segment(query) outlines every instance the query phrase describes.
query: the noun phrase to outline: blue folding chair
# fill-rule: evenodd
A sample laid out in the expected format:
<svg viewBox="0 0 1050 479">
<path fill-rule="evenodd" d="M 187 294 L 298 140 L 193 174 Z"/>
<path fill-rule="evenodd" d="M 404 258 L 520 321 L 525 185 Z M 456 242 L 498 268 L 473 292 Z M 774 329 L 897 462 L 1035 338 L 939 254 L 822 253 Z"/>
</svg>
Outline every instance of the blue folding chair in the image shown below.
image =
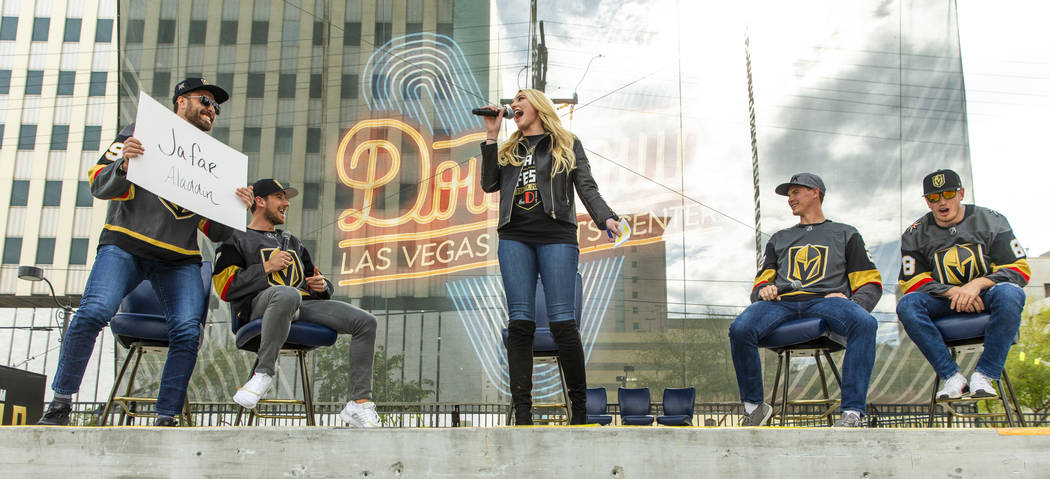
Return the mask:
<svg viewBox="0 0 1050 479">
<path fill-rule="evenodd" d="M 301 316 L 299 321 L 292 321 L 288 336 L 280 351 L 280 355 L 292 355 L 296 357 L 301 379 L 303 399 L 261 399 L 258 404 L 301 404 L 304 409 L 303 415 L 271 414 L 258 411 L 258 408 L 250 410 L 246 425 L 250 426 L 256 417 L 275 419 L 306 419 L 307 425 L 311 426 L 316 425 L 312 392 L 312 383 L 306 361 L 307 353 L 314 349 L 333 345 L 338 339 L 337 332 L 323 325 L 304 321 Z M 233 312 L 231 307 L 231 326 L 238 349 L 257 353 L 261 338 L 262 316 L 244 324 Z M 235 425 L 239 425 L 245 408 L 241 408 L 235 420 Z M 257 358 L 248 377 L 254 374 Z"/>
<path fill-rule="evenodd" d="M 668 426 L 690 426 L 694 409 L 696 391 L 694 387 L 688 387 L 686 388 L 665 388 L 663 394 L 663 414 L 656 418 L 657 423 Z"/>
<path fill-rule="evenodd" d="M 1027 426 L 1007 372 L 1004 367 L 1000 380 L 996 380 L 999 393 L 998 397 L 976 398 L 965 397 L 957 399 L 938 400 L 936 395 L 941 380 L 935 371 L 928 423 L 929 427 L 933 427 L 936 407 L 939 403 L 943 407 L 947 416 L 947 426 L 951 428 L 953 416 L 968 418 L 1005 416 L 1010 427 L 1015 426 L 1014 413 L 1021 427 Z M 954 359 L 961 350 L 979 350 L 983 348 L 985 329 L 991 318 L 988 312 L 982 313 L 957 313 L 934 319 L 934 324 L 940 332 Z M 995 400 L 1000 399 L 1005 413 L 970 413 L 958 411 L 952 404 L 956 402 L 971 402 L 977 400 Z M 1016 337 L 1012 344 L 1016 344 Z M 1011 415 L 1011 403 L 1013 411 Z"/>
<path fill-rule="evenodd" d="M 618 390 L 618 400 L 620 408 L 621 422 L 625 425 L 652 425 L 654 418 L 651 414 L 651 401 L 649 388 L 626 388 L 620 387 Z"/>
<path fill-rule="evenodd" d="M 606 414 L 607 402 L 606 387 L 596 387 L 594 388 L 587 388 L 587 424 L 594 424 L 607 425 L 611 423 L 612 419 L 611 415 Z"/>
<path fill-rule="evenodd" d="M 558 360 L 558 348 L 550 329 L 550 319 L 547 313 L 547 308 L 542 283 L 542 279 L 538 279 L 536 286 L 535 315 L 536 328 L 534 333 L 533 352 L 534 361 L 547 362 L 553 362 L 558 369 L 561 387 L 563 403 L 550 405 L 532 406 L 535 407 L 565 407 L 567 423 L 571 422 L 571 411 L 564 373 Z M 579 329 L 582 315 L 582 276 L 577 272 L 575 290 L 575 321 Z M 513 420 L 513 403 L 508 410 L 507 424 L 511 424 Z M 503 327 L 502 338 L 505 349 L 508 339 L 508 329 Z"/>
<path fill-rule="evenodd" d="M 149 352 L 166 352 L 169 346 L 167 325 L 162 306 L 149 280 L 144 280 L 123 299 L 117 313 L 110 321 L 109 326 L 118 343 L 129 351 L 115 380 L 100 419 L 99 426 L 105 426 L 114 404 L 120 406 L 121 414 L 118 424 L 129 423 L 136 417 L 153 417 L 155 413 L 145 413 L 136 411 L 136 403 L 156 403 L 156 397 L 135 397 L 131 396 L 143 354 Z M 210 262 L 203 262 L 200 269 L 202 285 L 210 293 L 212 266 Z M 192 426 L 188 395 L 184 402 L 180 425 Z M 132 365 L 124 395 L 117 397 L 116 393 L 128 370 L 129 365 Z M 206 301 L 200 317 L 202 329 L 206 321 L 208 302 Z"/>
<path fill-rule="evenodd" d="M 832 425 L 832 414 L 841 400 L 830 398 L 824 368 L 821 362 L 821 354 L 827 360 L 836 381 L 841 389 L 841 378 L 831 354 L 845 348 L 846 338 L 830 330 L 821 318 L 813 317 L 785 321 L 766 336 L 759 339 L 758 346 L 772 350 L 778 354 L 778 364 L 770 403 L 774 413 L 770 418 L 770 424 L 777 413 L 776 405 L 778 388 L 783 387 L 780 413 L 780 426 L 785 424 L 787 407 L 791 405 L 815 406 L 825 406 L 820 414 L 798 415 L 796 419 L 805 420 L 826 419 L 829 426 Z M 790 383 L 790 361 L 793 353 L 799 356 L 811 356 L 815 359 L 822 387 L 823 399 L 803 400 L 788 400 L 788 390 Z M 783 382 L 779 381 L 783 373 Z"/>
</svg>

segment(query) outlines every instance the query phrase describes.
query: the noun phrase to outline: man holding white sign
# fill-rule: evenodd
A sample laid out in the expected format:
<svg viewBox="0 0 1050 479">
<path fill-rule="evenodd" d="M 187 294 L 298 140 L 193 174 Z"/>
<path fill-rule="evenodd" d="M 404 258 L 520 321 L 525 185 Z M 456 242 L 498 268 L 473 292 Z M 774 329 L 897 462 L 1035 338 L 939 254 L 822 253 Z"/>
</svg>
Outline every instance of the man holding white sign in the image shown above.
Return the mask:
<svg viewBox="0 0 1050 479">
<path fill-rule="evenodd" d="M 122 299 L 144 279 L 150 280 L 164 308 L 170 345 L 161 380 L 156 409 L 158 426 L 174 426 L 174 417 L 181 413 L 189 380 L 195 366 L 207 293 L 200 281 L 201 256 L 197 239 L 197 229 L 217 243 L 229 237 L 234 229 L 214 222 L 133 184 L 127 177 L 128 164 L 158 146 L 144 144 L 133 136 L 135 123 L 124 128 L 88 175 L 93 196 L 110 201 L 94 264 L 86 284 L 79 310 L 68 327 L 53 384 L 54 398 L 38 425 L 68 425 L 72 394 L 78 391 L 98 334 L 115 314 Z M 199 78 L 188 78 L 176 85 L 172 100 L 175 114 L 201 131 L 210 131 L 221 104 L 230 97 L 226 91 Z M 238 205 L 240 217 L 252 201 L 251 188 L 237 188 L 236 195 L 244 204 Z"/>
</svg>

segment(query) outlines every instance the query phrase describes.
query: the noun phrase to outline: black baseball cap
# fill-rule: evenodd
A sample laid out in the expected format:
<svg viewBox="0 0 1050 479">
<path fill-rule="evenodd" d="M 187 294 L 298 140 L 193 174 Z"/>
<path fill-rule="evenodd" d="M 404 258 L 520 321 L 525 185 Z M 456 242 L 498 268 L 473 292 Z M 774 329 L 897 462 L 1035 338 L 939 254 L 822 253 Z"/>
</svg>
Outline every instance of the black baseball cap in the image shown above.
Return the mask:
<svg viewBox="0 0 1050 479">
<path fill-rule="evenodd" d="M 946 191 L 957 190 L 962 188 L 962 183 L 960 177 L 955 171 L 948 169 L 940 169 L 925 176 L 923 180 L 923 196 Z"/>
<path fill-rule="evenodd" d="M 784 196 L 788 196 L 788 190 L 794 185 L 818 189 L 821 198 L 823 198 L 826 192 L 826 188 L 821 178 L 815 174 L 809 173 L 799 173 L 792 176 L 789 181 L 776 187 L 775 192 L 780 195 Z"/>
<path fill-rule="evenodd" d="M 206 90 L 212 93 L 216 101 L 221 104 L 228 100 L 230 95 L 222 88 L 216 85 L 211 84 L 204 78 L 189 77 L 183 80 L 175 86 L 172 100 L 175 105 L 178 97 L 197 90 Z"/>
<path fill-rule="evenodd" d="M 279 181 L 271 178 L 272 179 L 261 179 L 252 184 L 254 197 L 264 197 L 282 191 L 286 193 L 286 198 L 291 199 L 298 195 L 298 190 L 290 186 L 288 183 Z"/>
</svg>

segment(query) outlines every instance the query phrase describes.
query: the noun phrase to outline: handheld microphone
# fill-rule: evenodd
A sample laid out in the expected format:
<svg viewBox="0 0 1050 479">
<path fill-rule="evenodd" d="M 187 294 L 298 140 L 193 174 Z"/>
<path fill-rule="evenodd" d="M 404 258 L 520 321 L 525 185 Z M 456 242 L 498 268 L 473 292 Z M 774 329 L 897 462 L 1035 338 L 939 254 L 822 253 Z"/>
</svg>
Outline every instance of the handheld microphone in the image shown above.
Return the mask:
<svg viewBox="0 0 1050 479">
<path fill-rule="evenodd" d="M 480 116 L 497 117 L 502 116 L 508 119 L 513 118 L 514 114 L 509 105 L 504 105 L 498 110 L 493 110 L 485 108 L 475 108 L 471 110 L 472 114 Z"/>
<path fill-rule="evenodd" d="M 796 291 L 803 289 L 802 288 L 802 283 L 798 280 L 792 280 L 786 288 L 782 289 L 778 289 L 777 296 L 782 295 Z"/>
<path fill-rule="evenodd" d="M 290 235 L 287 231 L 282 231 L 279 240 L 279 250 L 284 251 L 286 250 L 288 239 Z"/>
</svg>

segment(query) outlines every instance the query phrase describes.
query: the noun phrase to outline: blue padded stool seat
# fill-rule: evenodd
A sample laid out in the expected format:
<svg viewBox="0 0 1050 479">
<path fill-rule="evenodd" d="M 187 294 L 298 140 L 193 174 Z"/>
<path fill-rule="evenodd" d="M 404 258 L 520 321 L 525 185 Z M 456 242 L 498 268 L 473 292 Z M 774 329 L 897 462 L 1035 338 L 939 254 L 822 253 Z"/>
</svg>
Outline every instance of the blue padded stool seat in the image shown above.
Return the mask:
<svg viewBox="0 0 1050 479">
<path fill-rule="evenodd" d="M 998 397 L 981 398 L 1001 401 L 1004 413 L 967 413 L 956 410 L 952 403 L 966 401 L 965 397 L 959 400 L 938 400 L 936 394 L 941 380 L 935 372 L 930 404 L 928 426 L 933 427 L 935 422 L 936 408 L 939 403 L 944 408 L 948 427 L 952 427 L 953 417 L 972 418 L 992 417 L 1004 415 L 1010 427 L 1015 427 L 1015 419 L 1023 427 L 1027 426 L 1007 371 L 1003 369 L 1001 379 L 993 381 L 998 385 L 999 393 Z M 991 318 L 988 312 L 980 313 L 956 313 L 933 319 L 933 324 L 937 327 L 954 358 L 958 348 L 974 345 L 983 345 L 987 326 Z M 1015 336 L 1010 344 L 1016 344 L 1019 336 Z"/>
<path fill-rule="evenodd" d="M 110 320 L 110 329 L 120 344 L 126 348 L 130 348 L 133 343 L 141 343 L 147 346 L 167 346 L 169 341 L 166 322 L 164 315 L 158 315 L 131 313 L 118 313 Z"/>
<path fill-rule="evenodd" d="M 622 424 L 627 425 L 651 425 L 655 419 L 651 414 L 651 405 L 649 388 L 626 388 L 620 387 L 618 390 L 618 399 L 620 407 L 621 419 Z"/>
<path fill-rule="evenodd" d="M 787 405 L 821 405 L 825 408 L 821 414 L 795 415 L 800 420 L 827 419 L 829 427 L 832 423 L 831 414 L 840 402 L 830 398 L 823 366 L 819 358 L 823 355 L 841 389 L 841 377 L 830 353 L 844 350 L 847 341 L 845 337 L 830 330 L 823 319 L 816 317 L 803 317 L 786 321 L 778 326 L 768 335 L 759 339 L 758 346 L 769 349 L 777 353 L 778 361 L 771 401 L 774 413 L 770 418 L 770 425 L 777 414 L 777 392 L 781 389 L 780 426 L 785 425 Z M 790 363 L 792 352 L 805 353 L 812 352 L 819 375 L 823 399 L 788 401 L 788 386 L 790 382 Z"/>
<path fill-rule="evenodd" d="M 153 346 L 164 347 L 168 346 L 168 333 L 163 308 L 159 299 L 148 280 L 144 280 L 123 299 L 117 313 L 113 317 L 109 324 L 111 331 L 122 346 L 129 349 L 133 343 L 139 343 L 144 346 Z M 210 292 L 212 267 L 210 262 L 203 262 L 201 266 L 201 276 L 205 290 Z M 205 323 L 207 310 L 205 305 L 204 313 L 201 317 L 201 325 Z"/>
<path fill-rule="evenodd" d="M 845 337 L 831 331 L 820 317 L 805 317 L 786 321 L 775 328 L 773 332 L 757 341 L 759 347 L 771 349 L 777 352 L 785 348 L 800 349 L 822 348 L 834 352 L 844 349 L 846 342 Z"/>
<path fill-rule="evenodd" d="M 132 404 L 139 403 L 155 403 L 157 398 L 133 397 L 132 393 L 142 356 L 148 350 L 155 348 L 166 348 L 170 346 L 167 326 L 162 305 L 149 280 L 144 280 L 123 298 L 118 311 L 109 322 L 110 329 L 119 344 L 129 350 L 114 382 L 102 412 L 99 425 L 105 426 L 109 420 L 110 412 L 115 404 L 121 408 L 121 414 L 117 424 L 125 424 L 126 419 L 149 416 L 153 413 L 138 412 Z M 206 296 L 199 320 L 202 328 L 206 322 L 211 286 L 212 263 L 205 261 L 200 265 L 201 284 Z M 189 394 L 185 398 L 180 422 L 184 425 L 193 425 L 189 407 Z M 130 365 L 131 367 L 124 396 L 117 396 L 117 392 L 124 379 Z"/>
<path fill-rule="evenodd" d="M 612 416 L 605 414 L 607 405 L 606 391 L 605 387 L 586 388 L 587 398 L 586 406 L 587 412 L 587 423 L 592 424 L 609 425 L 612 420 Z"/>
<path fill-rule="evenodd" d="M 534 317 L 536 325 L 533 342 L 533 351 L 534 359 L 553 358 L 557 366 L 561 380 L 562 398 L 567 413 L 566 417 L 571 417 L 571 411 L 567 388 L 558 358 L 558 348 L 549 327 L 550 321 L 547 311 L 545 296 L 542 284 L 542 278 L 537 278 Z M 575 307 L 574 321 L 579 329 L 582 316 L 582 277 L 578 271 L 576 274 L 574 303 Z M 501 334 L 504 347 L 506 349 L 509 334 L 508 329 L 503 327 Z M 513 407 L 508 409 L 507 424 L 511 424 L 513 420 Z"/>
<path fill-rule="evenodd" d="M 636 425 L 643 426 L 652 425 L 654 418 L 652 415 L 622 415 L 622 423 L 625 425 Z"/>
<path fill-rule="evenodd" d="M 536 327 L 533 345 L 534 354 L 539 353 L 556 353 L 558 349 L 549 327 Z M 502 339 L 505 346 L 506 346 L 508 338 L 508 329 L 504 328 L 502 331 Z M 543 355 L 551 355 L 549 354 L 540 354 Z"/>
<path fill-rule="evenodd" d="M 312 383 L 306 361 L 307 352 L 319 347 L 332 346 L 339 337 L 335 330 L 319 324 L 301 320 L 291 322 L 286 342 L 280 348 L 282 352 L 292 352 L 296 356 L 301 380 L 303 400 L 293 399 L 289 400 L 263 399 L 258 403 L 284 403 L 291 402 L 303 405 L 303 414 L 295 416 L 259 412 L 257 409 L 251 409 L 246 425 L 251 425 L 256 417 L 275 419 L 286 419 L 290 418 L 305 419 L 308 426 L 316 425 L 314 412 Z M 235 343 L 238 349 L 257 353 L 261 339 L 262 317 L 243 324 L 238 316 L 234 314 L 231 304 L 231 328 L 235 335 Z M 240 426 L 243 407 L 237 414 L 234 425 Z"/>
<path fill-rule="evenodd" d="M 670 426 L 687 426 L 691 425 L 695 400 L 695 387 L 688 387 L 686 388 L 665 388 L 663 395 L 663 409 L 665 414 L 661 415 L 656 418 L 658 424 Z"/>
<path fill-rule="evenodd" d="M 333 345 L 338 338 L 337 332 L 325 326 L 304 321 L 294 321 L 291 325 L 287 339 L 281 349 L 302 350 L 309 350 L 319 347 Z M 261 337 L 262 317 L 248 323 L 238 329 L 236 333 L 236 344 L 239 349 L 257 352 Z"/>
<path fill-rule="evenodd" d="M 990 320 L 990 314 L 986 313 L 962 313 L 960 314 L 954 314 L 935 319 L 934 324 L 940 332 L 944 341 L 950 345 L 978 344 L 983 342 L 986 327 Z"/>
<path fill-rule="evenodd" d="M 547 356 L 556 355 L 558 349 L 549 327 L 550 320 L 547 311 L 545 296 L 542 285 L 542 279 L 537 279 L 534 317 L 536 325 L 533 347 L 534 355 Z M 582 277 L 577 273 L 575 301 L 575 320 L 579 328 L 582 314 Z M 502 328 L 502 335 L 503 344 L 506 348 L 509 333 L 507 328 Z"/>
</svg>

